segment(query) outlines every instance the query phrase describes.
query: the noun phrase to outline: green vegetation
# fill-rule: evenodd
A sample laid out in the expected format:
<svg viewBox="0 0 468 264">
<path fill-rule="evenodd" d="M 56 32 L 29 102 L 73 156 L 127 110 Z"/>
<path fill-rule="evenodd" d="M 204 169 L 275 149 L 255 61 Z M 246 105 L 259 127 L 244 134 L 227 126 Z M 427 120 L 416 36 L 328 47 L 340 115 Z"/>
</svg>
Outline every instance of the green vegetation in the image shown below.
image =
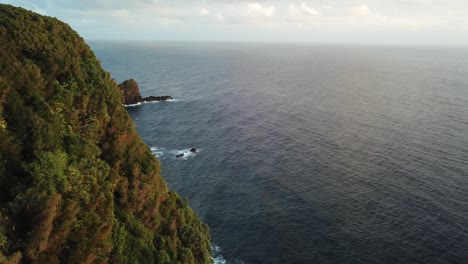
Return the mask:
<svg viewBox="0 0 468 264">
<path fill-rule="evenodd" d="M 160 174 L 160 165 L 136 132 L 121 102 L 122 94 L 107 72 L 101 69 L 100 64 L 82 38 L 67 25 L 53 18 L 41 16 L 23 9 L 0 4 L 0 259 L 1 263 L 212 263 L 208 228 L 176 193 L 169 191 Z"/>
</svg>

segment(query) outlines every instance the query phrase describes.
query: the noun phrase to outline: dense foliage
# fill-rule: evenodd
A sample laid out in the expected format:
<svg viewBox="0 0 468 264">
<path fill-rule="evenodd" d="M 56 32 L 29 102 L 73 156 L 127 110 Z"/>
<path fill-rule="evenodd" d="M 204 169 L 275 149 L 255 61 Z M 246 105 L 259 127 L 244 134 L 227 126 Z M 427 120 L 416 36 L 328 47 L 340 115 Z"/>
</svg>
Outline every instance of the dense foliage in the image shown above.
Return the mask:
<svg viewBox="0 0 468 264">
<path fill-rule="evenodd" d="M 122 95 L 108 73 L 104 71 L 88 46 L 69 26 L 53 18 L 41 16 L 23 9 L 0 4 L 0 263 L 211 263 L 208 228 L 176 193 L 169 191 L 160 174 L 160 165 L 136 132 L 121 102 Z"/>
</svg>

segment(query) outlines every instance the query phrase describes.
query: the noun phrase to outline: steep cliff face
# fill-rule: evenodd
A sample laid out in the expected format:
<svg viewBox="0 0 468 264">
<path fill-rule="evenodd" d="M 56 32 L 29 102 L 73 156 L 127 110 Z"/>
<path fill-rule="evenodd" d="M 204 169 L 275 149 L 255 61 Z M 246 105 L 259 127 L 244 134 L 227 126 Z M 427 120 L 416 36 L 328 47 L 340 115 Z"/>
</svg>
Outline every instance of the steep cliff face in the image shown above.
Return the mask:
<svg viewBox="0 0 468 264">
<path fill-rule="evenodd" d="M 160 174 L 160 165 L 136 132 L 121 102 L 122 94 L 108 73 L 104 71 L 88 46 L 69 26 L 55 19 L 38 15 L 32 12 L 6 5 L 0 4 L 0 247 L 0 263 L 211 263 L 208 228 L 176 193 L 169 191 Z"/>
</svg>

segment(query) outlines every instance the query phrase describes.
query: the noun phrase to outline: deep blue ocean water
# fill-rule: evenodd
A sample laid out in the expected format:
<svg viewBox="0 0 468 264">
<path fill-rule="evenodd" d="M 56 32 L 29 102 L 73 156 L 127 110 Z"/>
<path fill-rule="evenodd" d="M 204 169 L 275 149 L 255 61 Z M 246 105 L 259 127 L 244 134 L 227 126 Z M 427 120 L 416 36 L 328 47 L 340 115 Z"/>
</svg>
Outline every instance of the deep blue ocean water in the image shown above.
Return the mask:
<svg viewBox="0 0 468 264">
<path fill-rule="evenodd" d="M 118 83 L 132 77 L 138 82 L 142 95 L 170 95 L 177 99 L 171 102 L 149 103 L 127 109 L 144 141 L 161 160 L 163 174 L 170 188 L 189 198 L 190 205 L 210 227 L 213 241 L 228 263 L 468 263 L 468 48 L 356 46 L 324 46 L 301 44 L 155 43 L 114 43 L 96 42 L 91 45 L 103 66 Z M 192 147 L 200 148 L 200 152 L 177 159 L 175 155 Z"/>
</svg>

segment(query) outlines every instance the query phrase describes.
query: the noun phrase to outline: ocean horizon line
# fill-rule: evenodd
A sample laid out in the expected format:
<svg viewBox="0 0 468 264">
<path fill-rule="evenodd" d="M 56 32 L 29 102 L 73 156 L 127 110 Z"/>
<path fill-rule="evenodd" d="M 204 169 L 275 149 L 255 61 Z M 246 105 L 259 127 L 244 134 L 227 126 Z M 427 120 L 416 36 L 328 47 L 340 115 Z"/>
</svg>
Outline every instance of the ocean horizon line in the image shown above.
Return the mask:
<svg viewBox="0 0 468 264">
<path fill-rule="evenodd" d="M 468 48 L 468 43 L 453 44 L 419 43 L 391 43 L 369 42 L 323 42 L 301 41 L 256 41 L 216 40 L 169 40 L 147 39 L 91 39 L 84 39 L 91 43 L 101 43 L 130 44 L 135 43 L 146 44 L 150 43 L 167 44 L 220 44 L 257 45 L 269 45 L 312 46 L 325 47 L 323 46 L 340 47 L 354 47 L 399 47 L 406 48 L 404 47 L 417 48 Z"/>
</svg>

